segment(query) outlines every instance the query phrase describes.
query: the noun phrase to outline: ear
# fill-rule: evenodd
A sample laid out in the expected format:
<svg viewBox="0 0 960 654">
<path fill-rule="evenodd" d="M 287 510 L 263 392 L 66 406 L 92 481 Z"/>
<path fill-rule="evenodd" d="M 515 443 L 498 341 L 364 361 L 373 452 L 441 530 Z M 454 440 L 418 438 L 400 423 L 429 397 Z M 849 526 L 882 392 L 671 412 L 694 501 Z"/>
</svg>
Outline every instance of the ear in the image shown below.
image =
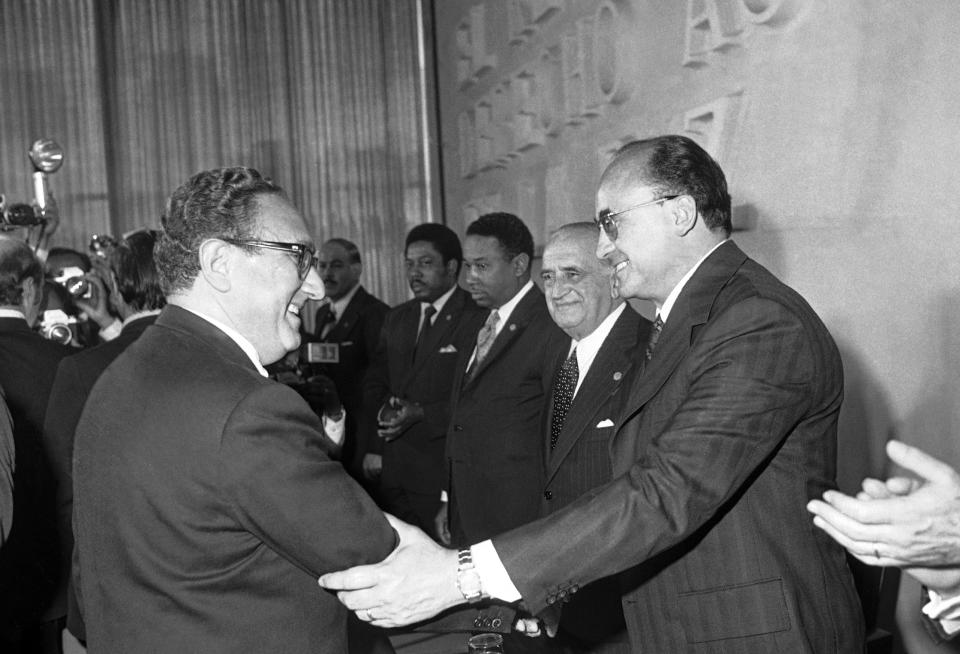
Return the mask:
<svg viewBox="0 0 960 654">
<path fill-rule="evenodd" d="M 458 270 L 461 266 L 461 262 L 455 259 L 451 258 L 445 263 L 445 268 L 447 275 L 455 280 L 458 274 Z"/>
<path fill-rule="evenodd" d="M 677 235 L 684 236 L 692 230 L 696 225 L 698 217 L 696 202 L 692 196 L 686 195 L 682 195 L 673 201 L 672 215 Z"/>
<path fill-rule="evenodd" d="M 512 261 L 513 270 L 515 277 L 520 277 L 529 272 L 530 266 L 530 257 L 526 253 L 522 253 L 515 256 Z"/>
<path fill-rule="evenodd" d="M 235 258 L 242 255 L 239 249 L 234 247 L 227 243 L 218 239 L 208 239 L 201 244 L 198 255 L 201 269 L 200 274 L 209 285 L 219 292 L 228 292 L 231 287 L 230 273 L 233 267 Z"/>
</svg>

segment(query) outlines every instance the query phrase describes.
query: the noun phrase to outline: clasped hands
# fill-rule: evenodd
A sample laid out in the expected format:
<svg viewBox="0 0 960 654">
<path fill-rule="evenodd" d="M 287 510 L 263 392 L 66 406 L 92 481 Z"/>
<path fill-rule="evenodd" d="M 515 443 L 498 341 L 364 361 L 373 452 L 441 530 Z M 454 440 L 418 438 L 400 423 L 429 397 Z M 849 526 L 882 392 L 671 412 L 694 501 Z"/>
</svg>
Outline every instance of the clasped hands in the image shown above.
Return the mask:
<svg viewBox="0 0 960 654">
<path fill-rule="evenodd" d="M 377 432 L 378 436 L 388 442 L 399 438 L 410 426 L 424 419 L 424 411 L 421 405 L 392 395 L 384 404 L 378 413 L 378 427 Z"/>
<path fill-rule="evenodd" d="M 895 463 L 917 475 L 918 479 L 896 476 L 884 481 L 868 478 L 863 481 L 861 490 L 855 498 L 833 490 L 824 493 L 823 501 L 813 500 L 806 506 L 814 515 L 814 524 L 825 531 L 859 560 L 869 565 L 901 567 L 928 587 L 944 595 L 960 594 L 960 476 L 953 468 L 915 448 L 898 441 L 889 441 L 886 448 L 889 458 Z"/>
</svg>

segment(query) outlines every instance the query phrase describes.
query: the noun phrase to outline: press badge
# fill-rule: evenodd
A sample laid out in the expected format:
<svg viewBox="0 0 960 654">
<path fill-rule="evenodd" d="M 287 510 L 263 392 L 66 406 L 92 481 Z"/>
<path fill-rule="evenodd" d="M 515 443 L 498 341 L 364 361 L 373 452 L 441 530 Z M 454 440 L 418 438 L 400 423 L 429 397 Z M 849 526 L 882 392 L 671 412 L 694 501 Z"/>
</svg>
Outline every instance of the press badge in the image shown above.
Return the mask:
<svg viewBox="0 0 960 654">
<path fill-rule="evenodd" d="M 308 344 L 307 355 L 307 361 L 310 363 L 335 364 L 340 362 L 340 358 L 339 343 L 330 343 L 312 342 Z"/>
</svg>

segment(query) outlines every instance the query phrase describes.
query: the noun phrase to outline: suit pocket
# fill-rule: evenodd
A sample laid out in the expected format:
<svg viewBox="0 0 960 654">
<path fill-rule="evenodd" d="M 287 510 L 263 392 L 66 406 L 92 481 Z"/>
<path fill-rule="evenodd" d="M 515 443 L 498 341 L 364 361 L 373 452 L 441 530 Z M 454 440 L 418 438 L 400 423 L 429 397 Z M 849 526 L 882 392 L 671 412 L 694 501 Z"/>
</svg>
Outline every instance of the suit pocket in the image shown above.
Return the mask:
<svg viewBox="0 0 960 654">
<path fill-rule="evenodd" d="M 678 597 L 682 619 L 689 643 L 700 643 L 732 638 L 740 638 L 789 630 L 791 625 L 781 579 L 775 578 L 716 589 L 680 593 Z"/>
</svg>

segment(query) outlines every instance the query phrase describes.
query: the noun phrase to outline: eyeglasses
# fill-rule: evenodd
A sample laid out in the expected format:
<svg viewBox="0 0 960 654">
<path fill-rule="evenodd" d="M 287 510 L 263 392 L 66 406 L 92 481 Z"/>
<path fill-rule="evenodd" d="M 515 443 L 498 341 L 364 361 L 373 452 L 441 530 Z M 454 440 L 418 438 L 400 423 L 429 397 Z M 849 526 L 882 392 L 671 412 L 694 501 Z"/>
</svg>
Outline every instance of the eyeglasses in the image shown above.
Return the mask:
<svg viewBox="0 0 960 654">
<path fill-rule="evenodd" d="M 220 239 L 233 245 L 255 247 L 286 252 L 295 256 L 299 278 L 302 282 L 308 275 L 311 267 L 316 268 L 320 257 L 315 252 L 314 247 L 300 243 L 276 242 L 272 241 L 248 240 Z"/>
<path fill-rule="evenodd" d="M 670 195 L 661 198 L 645 202 L 614 212 L 601 213 L 594 221 L 598 228 L 604 231 L 612 242 L 618 238 L 618 224 L 614 217 L 630 211 L 644 207 L 662 203 L 680 197 L 679 195 Z"/>
</svg>

